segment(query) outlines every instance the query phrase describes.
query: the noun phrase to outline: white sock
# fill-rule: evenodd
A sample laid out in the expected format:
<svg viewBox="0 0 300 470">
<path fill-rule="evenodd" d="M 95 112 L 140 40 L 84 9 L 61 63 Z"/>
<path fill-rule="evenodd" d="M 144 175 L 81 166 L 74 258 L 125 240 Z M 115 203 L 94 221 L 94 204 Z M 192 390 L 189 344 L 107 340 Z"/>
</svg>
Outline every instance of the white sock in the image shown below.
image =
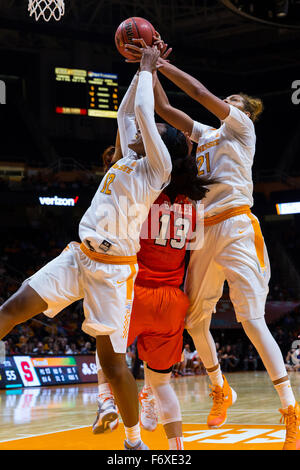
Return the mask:
<svg viewBox="0 0 300 470">
<path fill-rule="evenodd" d="M 296 401 L 292 390 L 291 385 L 289 380 L 280 383 L 274 386 L 279 396 L 282 406 L 283 409 L 287 409 L 290 405 L 295 406 Z"/>
<path fill-rule="evenodd" d="M 109 397 L 113 397 L 113 394 L 109 383 L 103 383 L 99 385 L 98 386 L 98 390 L 99 396 L 103 399 Z"/>
<path fill-rule="evenodd" d="M 126 439 L 129 445 L 133 447 L 134 446 L 141 440 L 140 425 L 138 422 L 135 426 L 129 428 L 125 426 L 125 431 Z"/>
<path fill-rule="evenodd" d="M 172 438 L 168 439 L 169 445 L 169 450 L 184 450 L 183 441 L 183 437 L 174 437 L 176 438 Z"/>
<path fill-rule="evenodd" d="M 211 372 L 206 371 L 208 372 L 207 373 L 213 386 L 220 385 L 218 386 L 223 387 L 224 379 L 223 381 L 222 372 L 220 366 L 218 366 L 218 367 L 215 371 Z"/>
</svg>

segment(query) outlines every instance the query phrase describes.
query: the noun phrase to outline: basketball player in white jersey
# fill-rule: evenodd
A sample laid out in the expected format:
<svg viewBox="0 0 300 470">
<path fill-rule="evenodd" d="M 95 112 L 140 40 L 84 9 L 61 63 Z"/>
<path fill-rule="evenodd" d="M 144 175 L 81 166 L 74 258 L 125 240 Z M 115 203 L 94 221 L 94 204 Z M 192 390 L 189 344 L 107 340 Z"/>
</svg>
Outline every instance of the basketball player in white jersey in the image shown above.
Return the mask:
<svg viewBox="0 0 300 470">
<path fill-rule="evenodd" d="M 124 445 L 128 450 L 144 450 L 149 448 L 140 440 L 138 393 L 136 383 L 125 362 L 128 331 L 134 290 L 134 284 L 138 268 L 136 254 L 139 249 L 139 237 L 141 225 L 146 218 L 151 205 L 169 182 L 172 168 L 170 154 L 160 135 L 165 132 L 165 125 L 156 126 L 154 116 L 153 75 L 159 54 L 155 46 L 146 50 L 143 55 L 140 66 L 140 71 L 135 75 L 118 111 L 118 122 L 123 158 L 107 172 L 79 226 L 79 234 L 82 243 L 71 242 L 61 254 L 24 282 L 19 290 L 0 307 L 0 338 L 4 337 L 17 325 L 43 312 L 49 317 L 53 317 L 68 305 L 80 299 L 84 299 L 84 311 L 85 319 L 82 326 L 83 331 L 96 338 L 97 351 L 103 370 L 111 385 L 125 427 L 126 439 Z M 139 154 L 144 158 L 137 158 L 128 147 L 137 134 L 135 120 L 137 119 L 141 135 L 139 146 Z"/>
<path fill-rule="evenodd" d="M 192 141 L 198 144 L 196 156 L 199 176 L 204 175 L 217 181 L 203 201 L 205 218 L 205 235 L 203 249 L 192 252 L 187 274 L 185 288 L 191 303 L 186 320 L 186 327 L 204 364 L 212 383 L 213 406 L 207 421 L 209 427 L 220 427 L 226 422 L 227 408 L 236 400 L 236 393 L 228 384 L 220 369 L 215 346 L 210 330 L 211 316 L 222 293 L 224 281 L 229 283 L 230 297 L 234 307 L 237 319 L 242 325 L 247 335 L 257 350 L 278 393 L 282 406 L 281 413 L 286 425 L 286 437 L 283 449 L 287 450 L 300 448 L 300 409 L 293 394 L 280 349 L 267 327 L 264 317 L 270 270 L 268 257 L 258 219 L 251 213 L 253 184 L 251 171 L 255 152 L 256 137 L 254 123 L 262 109 L 261 101 L 241 93 L 232 95 L 223 100 L 214 95 L 199 81 L 162 58 L 158 62 L 158 70 L 166 77 L 221 120 L 220 128 L 216 129 L 193 120 L 190 116 L 170 105 L 169 101 L 159 81 L 155 84 L 155 111 L 171 125 L 190 135 Z M 127 45 L 130 52 L 135 53 L 137 61 L 143 49 L 136 46 Z M 161 41 L 160 48 L 165 51 L 165 44 Z"/>
</svg>

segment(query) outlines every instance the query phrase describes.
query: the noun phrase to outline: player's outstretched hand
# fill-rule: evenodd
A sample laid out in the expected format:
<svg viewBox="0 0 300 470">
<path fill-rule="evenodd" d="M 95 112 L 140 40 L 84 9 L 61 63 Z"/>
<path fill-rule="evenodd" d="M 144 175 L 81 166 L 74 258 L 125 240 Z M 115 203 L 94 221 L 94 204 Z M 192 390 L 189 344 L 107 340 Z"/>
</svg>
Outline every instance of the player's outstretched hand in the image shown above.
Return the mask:
<svg viewBox="0 0 300 470">
<path fill-rule="evenodd" d="M 129 63 L 135 63 L 140 62 L 142 56 L 143 50 L 150 47 L 145 42 L 143 38 L 137 39 L 133 38 L 132 41 L 135 44 L 125 44 L 125 50 L 129 52 L 134 57 L 131 59 L 124 60 Z M 172 51 L 172 47 L 168 49 L 168 45 L 164 43 L 157 31 L 155 36 L 154 34 L 154 46 L 156 46 L 160 53 L 160 58 L 167 61 L 167 57 L 169 56 Z"/>
<path fill-rule="evenodd" d="M 156 71 L 157 65 L 157 61 L 160 56 L 160 52 L 156 46 L 152 46 L 152 47 L 147 46 L 147 47 L 142 49 L 142 55 L 140 61 L 140 70 L 143 71 L 148 71 L 152 73 L 152 72 Z"/>
<path fill-rule="evenodd" d="M 131 59 L 126 59 L 125 62 L 131 63 L 135 63 L 140 62 L 142 56 L 143 50 L 147 48 L 148 47 L 144 40 L 145 39 L 134 39 L 133 37 L 132 42 L 136 43 L 134 44 L 125 44 L 125 50 L 131 54 L 133 58 Z"/>
<path fill-rule="evenodd" d="M 153 44 L 157 46 L 160 51 L 160 57 L 165 60 L 166 60 L 172 51 L 172 48 L 168 48 L 168 44 L 165 43 L 161 38 L 160 34 L 156 31 L 155 30 L 154 40 Z"/>
</svg>

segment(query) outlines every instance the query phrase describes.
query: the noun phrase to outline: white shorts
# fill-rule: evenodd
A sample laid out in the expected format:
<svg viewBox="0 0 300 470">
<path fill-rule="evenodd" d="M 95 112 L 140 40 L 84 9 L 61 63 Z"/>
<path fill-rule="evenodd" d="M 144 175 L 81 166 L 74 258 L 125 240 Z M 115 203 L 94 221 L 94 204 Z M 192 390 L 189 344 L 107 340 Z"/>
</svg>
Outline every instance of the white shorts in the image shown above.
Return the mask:
<svg viewBox="0 0 300 470">
<path fill-rule="evenodd" d="M 47 264 L 27 280 L 29 284 L 42 298 L 48 305 L 48 309 L 43 313 L 51 318 L 73 302 L 83 299 L 83 304 L 85 319 L 82 325 L 82 331 L 94 337 L 98 335 L 109 335 L 115 352 L 120 353 L 126 353 L 128 332 L 134 293 L 134 284 L 138 269 L 138 264 L 108 264 L 90 259 L 81 249 L 79 243 L 71 242 L 60 255 Z"/>
<path fill-rule="evenodd" d="M 190 300 L 190 306 L 186 318 L 186 328 L 192 328 L 216 310 L 216 305 L 223 292 L 224 281 L 227 280 L 230 292 L 230 298 L 233 304 L 238 322 L 264 317 L 265 311 L 265 304 L 268 291 L 268 285 L 270 277 L 270 266 L 266 248 L 258 220 L 253 214 L 249 213 L 235 216 L 213 225 L 204 228 L 204 244 L 202 248 L 191 253 L 185 284 L 185 291 Z"/>
</svg>

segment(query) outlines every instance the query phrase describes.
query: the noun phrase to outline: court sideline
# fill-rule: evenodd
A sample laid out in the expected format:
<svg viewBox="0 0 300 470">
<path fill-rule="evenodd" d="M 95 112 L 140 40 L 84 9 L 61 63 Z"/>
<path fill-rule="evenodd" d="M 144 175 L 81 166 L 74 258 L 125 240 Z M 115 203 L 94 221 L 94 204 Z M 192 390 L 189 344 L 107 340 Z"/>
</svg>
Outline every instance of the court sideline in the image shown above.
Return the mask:
<svg viewBox="0 0 300 470">
<path fill-rule="evenodd" d="M 0 438 L 0 450 L 114 450 L 123 449 L 124 432 L 122 422 L 115 432 L 103 435 L 93 435 L 91 427 L 96 415 L 96 404 L 97 384 L 92 384 L 53 387 L 37 387 L 0 391 L 0 415 L 1 419 Z M 239 372 L 227 374 L 227 378 L 238 393 L 237 402 L 230 410 L 227 422 L 221 429 L 208 429 L 205 421 L 211 405 L 209 382 L 207 376 L 191 376 L 173 379 L 172 383 L 179 398 L 183 417 L 184 450 L 281 450 L 285 434 L 284 426 L 280 424 L 279 401 L 266 372 L 257 372 Z M 142 437 L 152 450 L 168 450 L 168 443 L 160 424 L 153 433 L 142 431 Z M 296 372 L 289 374 L 298 399 L 300 394 L 300 374 Z M 144 382 L 138 381 L 139 390 Z"/>
</svg>

